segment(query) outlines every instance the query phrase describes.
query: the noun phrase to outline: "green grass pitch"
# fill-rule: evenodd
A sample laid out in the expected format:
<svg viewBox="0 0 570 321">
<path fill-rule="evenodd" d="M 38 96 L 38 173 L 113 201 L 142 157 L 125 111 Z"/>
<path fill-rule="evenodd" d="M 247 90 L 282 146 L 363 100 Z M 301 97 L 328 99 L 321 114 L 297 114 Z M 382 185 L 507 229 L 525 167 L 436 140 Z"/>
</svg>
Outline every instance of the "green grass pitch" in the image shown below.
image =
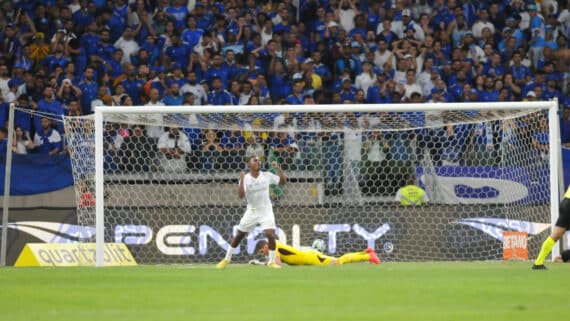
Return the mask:
<svg viewBox="0 0 570 321">
<path fill-rule="evenodd" d="M 0 320 L 12 321 L 29 320 L 87 321 L 198 320 L 417 320 L 554 320 L 564 316 L 570 306 L 570 296 L 568 292 L 570 264 L 548 264 L 549 271 L 532 271 L 530 262 L 451 262 L 447 263 L 384 263 L 378 266 L 365 263 L 326 267 L 284 267 L 279 270 L 272 270 L 263 266 L 231 265 L 225 270 L 216 270 L 213 265 L 187 266 L 144 266 L 123 268 L 0 268 Z"/>
</svg>

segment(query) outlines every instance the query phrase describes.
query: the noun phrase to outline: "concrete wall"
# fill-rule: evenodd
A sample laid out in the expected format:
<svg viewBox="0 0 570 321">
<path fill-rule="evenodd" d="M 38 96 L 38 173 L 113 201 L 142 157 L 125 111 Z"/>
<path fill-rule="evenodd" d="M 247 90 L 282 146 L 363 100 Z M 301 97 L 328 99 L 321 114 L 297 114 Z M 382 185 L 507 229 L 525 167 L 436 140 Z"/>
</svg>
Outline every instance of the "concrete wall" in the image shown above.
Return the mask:
<svg viewBox="0 0 570 321">
<path fill-rule="evenodd" d="M 67 207 L 74 208 L 76 207 L 75 200 L 75 192 L 73 186 L 71 186 L 64 189 L 52 192 L 26 196 L 10 196 L 10 202 L 9 204 L 10 208 L 26 208 L 49 207 Z M 0 202 L 3 202 L 3 197 L 0 195 Z"/>
<path fill-rule="evenodd" d="M 205 205 L 220 206 L 240 206 L 245 202 L 237 197 L 237 183 L 231 183 L 207 182 L 209 183 L 167 184 L 155 184 L 151 185 L 141 184 L 126 185 L 120 184 L 110 184 L 105 187 L 106 198 L 105 206 L 136 206 L 140 207 L 155 206 L 164 206 L 168 207 L 185 206 L 201 206 Z M 290 183 L 284 186 L 283 191 L 284 197 L 279 200 L 280 204 L 285 205 L 314 205 L 318 203 L 321 187 L 316 183 Z"/>
</svg>

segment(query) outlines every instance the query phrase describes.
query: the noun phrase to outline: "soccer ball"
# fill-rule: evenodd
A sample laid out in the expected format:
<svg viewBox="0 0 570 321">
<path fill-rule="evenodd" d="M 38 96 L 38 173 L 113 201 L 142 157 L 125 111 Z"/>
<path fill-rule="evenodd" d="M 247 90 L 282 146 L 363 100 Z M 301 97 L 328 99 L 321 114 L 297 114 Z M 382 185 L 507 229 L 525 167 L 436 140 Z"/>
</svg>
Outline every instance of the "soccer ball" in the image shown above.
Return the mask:
<svg viewBox="0 0 570 321">
<path fill-rule="evenodd" d="M 320 252 L 324 252 L 326 249 L 326 244 L 324 240 L 320 239 L 315 239 L 312 244 L 312 248 Z"/>
</svg>

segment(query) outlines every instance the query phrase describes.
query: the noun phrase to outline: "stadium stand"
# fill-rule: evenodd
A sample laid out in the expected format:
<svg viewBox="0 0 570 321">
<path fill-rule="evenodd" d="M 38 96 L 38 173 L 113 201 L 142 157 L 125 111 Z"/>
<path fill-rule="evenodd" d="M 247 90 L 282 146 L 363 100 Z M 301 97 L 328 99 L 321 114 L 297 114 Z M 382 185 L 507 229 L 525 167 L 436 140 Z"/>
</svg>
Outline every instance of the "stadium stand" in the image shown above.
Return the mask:
<svg viewBox="0 0 570 321">
<path fill-rule="evenodd" d="M 7 128 L 8 103 L 51 115 L 53 131 L 62 135 L 63 144 L 56 153 L 67 153 L 64 128 L 57 121 L 62 115 L 92 114 L 94 105 L 203 105 L 377 103 L 547 100 L 557 98 L 561 106 L 562 144 L 570 144 L 569 113 L 570 14 L 568 1 L 474 0 L 306 0 L 284 1 L 230 0 L 223 1 L 181 0 L 92 1 L 81 0 L 22 0 L 3 3 L 0 9 L 0 128 Z M 224 132 L 209 133 L 187 129 L 181 132 L 187 139 L 188 165 L 217 170 L 216 157 L 243 157 L 246 153 L 246 133 Z M 276 133 L 255 138 L 293 170 L 306 168 L 307 160 L 299 160 L 294 154 L 305 147 L 312 136 L 290 137 Z M 118 173 L 132 170 L 121 160 L 129 159 L 136 144 L 131 137 L 136 128 L 110 128 L 106 134 L 118 153 L 108 163 L 107 169 Z M 39 116 L 18 111 L 15 122 L 22 133 L 17 150 L 40 154 L 44 148 L 35 148 L 25 141 L 43 133 Z M 161 128 L 144 128 L 144 141 L 155 146 L 165 131 Z M 290 126 L 282 117 L 275 117 L 275 128 Z M 153 162 L 138 165 L 146 171 L 154 171 Z M 216 141 L 216 150 L 205 150 L 208 140 Z M 158 148 L 146 156 L 164 157 Z M 293 120 L 293 125 L 302 122 L 301 118 Z"/>
</svg>

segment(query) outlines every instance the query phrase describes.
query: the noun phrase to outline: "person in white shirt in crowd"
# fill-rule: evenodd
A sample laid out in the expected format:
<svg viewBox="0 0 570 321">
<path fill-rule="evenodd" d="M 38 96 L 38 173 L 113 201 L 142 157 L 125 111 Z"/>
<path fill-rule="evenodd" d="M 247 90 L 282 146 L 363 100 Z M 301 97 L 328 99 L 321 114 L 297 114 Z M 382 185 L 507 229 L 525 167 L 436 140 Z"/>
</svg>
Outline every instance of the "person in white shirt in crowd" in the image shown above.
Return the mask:
<svg viewBox="0 0 570 321">
<path fill-rule="evenodd" d="M 489 16 L 488 9 L 484 8 L 480 8 L 479 15 L 480 19 L 476 22 L 473 24 L 472 29 L 473 34 L 476 39 L 480 39 L 482 36 L 482 30 L 485 28 L 489 28 L 492 35 L 493 34 L 495 33 L 495 27 L 492 22 L 489 21 Z"/>
<path fill-rule="evenodd" d="M 137 54 L 140 48 L 136 40 L 134 39 L 135 33 L 130 26 L 127 26 L 122 36 L 114 43 L 114 47 L 122 50 L 123 54 L 123 57 L 121 61 L 122 64 L 130 62 L 131 56 Z"/>
<path fill-rule="evenodd" d="M 259 158 L 262 162 L 265 161 L 265 149 L 263 145 L 259 142 L 257 138 L 252 132 L 249 137 L 246 138 L 246 148 L 245 155 L 246 159 L 250 158 L 255 157 Z"/>
<path fill-rule="evenodd" d="M 185 93 L 189 92 L 193 93 L 195 98 L 194 101 L 194 105 L 204 105 L 207 99 L 207 94 L 204 88 L 201 84 L 197 82 L 197 74 L 193 71 L 189 71 L 187 77 L 188 83 L 184 84 L 180 89 L 180 94 L 184 95 Z"/>
<path fill-rule="evenodd" d="M 171 127 L 168 131 L 164 132 L 159 138 L 157 146 L 162 156 L 160 159 L 160 164 L 162 169 L 167 172 L 183 172 L 186 168 L 186 159 L 185 154 L 191 152 L 191 146 L 187 135 L 179 130 L 177 127 Z"/>
<path fill-rule="evenodd" d="M 147 137 L 155 139 L 159 139 L 164 133 L 164 127 L 161 125 L 148 125 L 146 131 Z M 163 102 L 159 100 L 160 97 L 158 89 L 152 87 L 149 93 L 149 100 L 146 104 L 146 106 L 166 106 Z M 159 123 L 163 122 L 162 121 L 162 116 L 158 114 L 154 115 L 150 114 L 145 117 L 149 117 Z"/>
<path fill-rule="evenodd" d="M 357 9 L 351 0 L 339 0 L 338 7 L 335 11 L 335 20 L 339 21 L 340 25 L 345 30 L 348 32 L 354 28 L 354 20 L 355 16 L 359 13 Z"/>
<path fill-rule="evenodd" d="M 403 98 L 410 98 L 413 92 L 422 93 L 422 88 L 416 79 L 416 71 L 412 69 L 408 69 L 406 72 L 406 82 L 403 86 L 405 91 L 403 94 Z"/>
<path fill-rule="evenodd" d="M 17 154 L 27 154 L 29 149 L 30 150 L 34 149 L 34 141 L 30 138 L 28 133 L 23 130 L 19 125 L 14 130 L 14 138 L 13 142 L 12 151 Z"/>
<path fill-rule="evenodd" d="M 360 182 L 360 171 L 361 167 L 363 142 L 362 127 L 358 124 L 360 119 L 353 115 L 349 115 L 344 128 L 344 151 L 343 158 L 344 162 L 343 171 L 344 183 L 343 181 L 344 196 L 349 200 L 357 200 L 360 195 L 359 180 Z"/>
<path fill-rule="evenodd" d="M 356 77 L 355 82 L 355 87 L 358 89 L 362 89 L 366 95 L 367 92 L 369 87 L 375 84 L 376 80 L 376 76 L 372 68 L 372 63 L 369 61 L 364 61 L 362 64 L 362 72 Z"/>
<path fill-rule="evenodd" d="M 374 64 L 379 68 L 384 69 L 384 65 L 388 62 L 390 62 L 393 66 L 395 62 L 394 56 L 390 50 L 388 50 L 388 46 L 386 40 L 382 38 L 380 38 L 377 43 L 378 43 L 378 49 L 374 54 Z"/>
</svg>

